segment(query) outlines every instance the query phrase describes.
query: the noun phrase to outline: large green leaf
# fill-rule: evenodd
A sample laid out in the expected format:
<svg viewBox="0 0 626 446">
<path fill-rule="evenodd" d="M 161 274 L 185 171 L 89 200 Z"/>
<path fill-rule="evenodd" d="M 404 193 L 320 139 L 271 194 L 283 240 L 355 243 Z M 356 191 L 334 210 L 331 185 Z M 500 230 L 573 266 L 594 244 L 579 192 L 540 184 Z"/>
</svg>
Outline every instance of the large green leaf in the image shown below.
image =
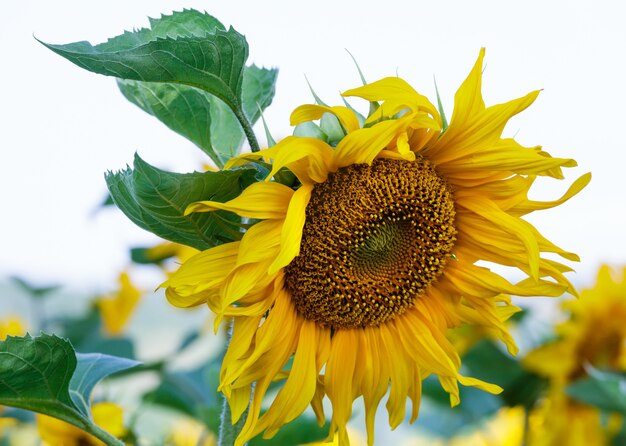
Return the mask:
<svg viewBox="0 0 626 446">
<path fill-rule="evenodd" d="M 243 92 L 242 99 L 244 112 L 249 120 L 254 123 L 260 118 L 262 110 L 271 105 L 275 92 L 275 88 L 278 72 L 276 68 L 267 69 L 258 67 L 255 64 L 245 68 L 243 80 Z"/>
<path fill-rule="evenodd" d="M 210 157 L 217 166 L 222 167 L 227 160 L 239 153 L 244 141 L 245 135 L 234 113 L 224 102 L 202 90 L 179 84 L 118 80 L 118 86 L 126 98 L 143 110 L 157 118 L 171 129 L 192 141 Z M 243 110 L 253 125 L 260 116 L 261 110 L 270 105 L 274 94 L 277 70 L 260 68 L 253 65 L 244 69 L 242 97 Z"/>
<path fill-rule="evenodd" d="M 140 365 L 140 362 L 129 359 L 112 356 L 100 353 L 76 353 L 77 362 L 77 366 L 70 381 L 69 388 L 70 396 L 77 408 L 87 416 L 90 412 L 90 402 L 89 398 L 93 389 L 98 382 L 114 373 Z"/>
<path fill-rule="evenodd" d="M 212 114 L 210 100 L 211 96 L 202 90 L 184 85 L 169 83 L 160 83 L 123 80 L 119 79 L 117 84 L 123 95 L 131 102 L 146 112 L 154 116 L 174 131 L 190 140 L 204 151 L 218 166 L 223 167 L 224 161 L 214 149 L 211 140 L 211 126 Z M 239 123 L 235 120 L 234 124 L 239 129 Z"/>
<path fill-rule="evenodd" d="M 42 43 L 53 51 L 79 66 L 93 72 L 120 78 L 150 82 L 167 82 L 180 83 L 202 89 L 220 98 L 235 110 L 241 109 L 240 101 L 243 78 L 243 68 L 248 55 L 248 48 L 245 37 L 232 28 L 225 31 L 219 21 L 207 14 L 201 14 L 194 11 L 183 11 L 151 21 L 151 29 L 144 29 L 134 32 L 128 32 L 95 46 L 85 41 L 61 45 Z M 190 31 L 184 28 L 191 17 L 196 27 Z"/>
<path fill-rule="evenodd" d="M 41 413 L 66 421 L 96 436 L 111 445 L 121 445 L 121 443 L 92 422 L 88 404 L 90 393 L 95 383 L 112 372 L 136 365 L 134 361 L 119 362 L 117 358 L 100 359 L 96 367 L 92 367 L 94 358 L 81 356 L 81 361 L 77 363 L 77 357 L 70 343 L 53 335 L 43 335 L 33 338 L 29 335 L 22 337 L 9 337 L 4 341 L 0 341 L 0 404 Z M 101 367 L 109 361 L 115 361 L 117 365 Z M 85 402 L 79 405 L 75 403 L 76 398 Z"/>
<path fill-rule="evenodd" d="M 168 172 L 153 167 L 136 155 L 133 169 L 128 168 L 124 171 L 106 174 L 106 181 L 110 192 L 116 205 L 137 225 L 165 239 L 200 249 L 206 249 L 222 242 L 232 240 L 239 235 L 228 227 L 228 222 L 239 222 L 238 217 L 226 212 L 195 213 L 185 216 L 184 211 L 190 203 L 201 200 L 227 201 L 238 196 L 241 191 L 255 180 L 256 170 L 249 168 L 225 171 L 182 174 Z"/>
<path fill-rule="evenodd" d="M 271 104 L 275 90 L 275 85 L 278 72 L 276 69 L 270 69 L 260 68 L 253 65 L 246 68 L 244 72 L 242 97 L 244 113 L 249 121 L 253 124 L 260 118 L 261 112 Z M 214 148 L 218 153 L 223 154 L 229 159 L 237 154 L 241 148 L 245 139 L 245 134 L 232 110 L 223 102 L 215 97 L 211 97 L 212 120 L 211 125 L 211 136 Z"/>
</svg>

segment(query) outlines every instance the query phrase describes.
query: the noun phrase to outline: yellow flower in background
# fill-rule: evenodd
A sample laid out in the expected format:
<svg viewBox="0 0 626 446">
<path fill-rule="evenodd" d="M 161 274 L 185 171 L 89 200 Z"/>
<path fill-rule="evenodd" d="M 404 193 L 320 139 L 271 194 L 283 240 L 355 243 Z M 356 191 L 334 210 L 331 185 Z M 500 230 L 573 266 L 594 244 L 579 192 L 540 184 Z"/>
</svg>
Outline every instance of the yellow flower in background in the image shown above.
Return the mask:
<svg viewBox="0 0 626 446">
<path fill-rule="evenodd" d="M 37 414 L 37 425 L 40 437 L 43 441 L 44 446 L 101 446 L 105 444 L 89 434 L 74 426 L 63 421 L 45 415 Z M 122 408 L 115 404 L 108 402 L 95 403 L 92 407 L 92 413 L 95 424 L 99 426 L 115 437 L 120 438 L 124 436 L 126 432 L 123 422 L 123 412 Z"/>
<path fill-rule="evenodd" d="M 187 419 L 176 423 L 173 428 L 172 432 L 169 437 L 166 444 L 173 446 L 216 446 L 216 438 L 214 434 L 207 431 L 204 425 L 192 419 Z"/>
<path fill-rule="evenodd" d="M 104 328 L 106 333 L 111 336 L 116 336 L 121 334 L 132 316 L 139 302 L 142 295 L 141 291 L 133 285 L 127 272 L 122 272 L 119 277 L 120 289 L 112 296 L 101 298 L 97 300 L 97 305 L 100 310 Z"/>
<path fill-rule="evenodd" d="M 479 429 L 469 434 L 453 438 L 446 446 L 522 446 L 524 442 L 525 416 L 525 411 L 523 407 L 516 407 L 508 408 L 506 407 L 499 410 L 495 417 L 487 422 Z"/>
<path fill-rule="evenodd" d="M 241 241 L 224 244 L 192 256 L 164 285 L 169 302 L 185 308 L 206 303 L 220 317 L 233 316 L 233 336 L 222 365 L 220 390 L 227 396 L 235 423 L 250 405 L 248 416 L 235 445 L 240 446 L 262 431 L 267 439 L 311 405 L 321 424 L 325 418 L 321 399 L 328 395 L 332 408 L 330 439 L 338 431 L 340 446 L 349 443 L 346 425 L 352 413 L 353 399 L 364 397 L 368 444 L 372 445 L 375 414 L 381 399 L 389 392 L 386 405 L 392 429 L 405 419 L 406 398 L 412 399 L 411 422 L 417 418 L 421 394 L 421 380 L 435 373 L 455 406 L 459 401 L 458 383 L 498 393 L 500 388 L 460 374 L 460 356 L 444 335 L 448 329 L 466 323 L 490 326 L 513 354 L 517 349 L 503 321 L 516 309 L 503 294 L 556 296 L 575 291 L 563 274 L 571 268 L 541 256 L 544 251 L 577 261 L 578 257 L 555 246 L 521 217 L 531 212 L 558 206 L 579 192 L 589 182 L 590 174 L 581 176 L 560 199 L 546 203 L 528 199 L 527 193 L 538 175 L 563 179 L 561 168 L 576 166 L 574 159 L 553 158 L 538 147 L 528 148 L 500 136 L 509 119 L 533 103 L 539 92 L 487 108 L 482 99 L 481 84 L 484 49 L 475 65 L 455 96 L 455 107 L 449 127 L 443 132 L 442 118 L 432 103 L 400 78 L 386 78 L 343 94 L 383 102 L 361 129 L 356 115 L 349 108 L 306 105 L 297 108 L 290 117 L 293 125 L 320 118 L 324 113 L 335 114 L 347 135 L 334 147 L 314 138 L 290 136 L 268 150 L 239 156 L 228 163 L 228 168 L 263 158 L 274 161 L 267 181 L 253 184 L 227 204 L 209 201 L 191 204 L 186 212 L 231 211 L 243 217 L 262 220 L 247 231 Z M 489 269 L 475 264 L 480 260 L 518 268 L 528 277 L 513 285 Z M 296 190 L 269 179 L 282 168 L 291 169 L 301 184 Z M 261 415 L 262 402 L 271 382 L 286 379 L 268 409 Z M 293 355 L 290 371 L 282 370 Z"/>
<path fill-rule="evenodd" d="M 457 435 L 447 440 L 427 437 L 414 439 L 402 444 L 404 446 L 522 446 L 524 442 L 525 416 L 525 411 L 523 407 L 505 407 L 499 410 L 497 414 L 478 427 L 467 433 Z M 562 443 L 566 446 L 570 443 Z"/>
<path fill-rule="evenodd" d="M 0 320 L 0 340 L 5 340 L 7 336 L 23 336 L 26 332 L 25 325 L 21 318 L 16 316 L 12 316 Z"/>
<path fill-rule="evenodd" d="M 620 420 L 613 420 L 607 425 L 602 422 L 599 410 L 594 407 L 574 401 L 565 394 L 565 387 L 574 381 L 586 377 L 585 365 L 590 364 L 596 367 L 607 367 L 615 370 L 626 371 L 626 290 L 626 267 L 615 276 L 607 265 L 602 265 L 599 270 L 595 287 L 581 291 L 580 299 L 563 302 L 563 309 L 570 314 L 570 318 L 556 327 L 557 339 L 529 353 L 523 362 L 525 367 L 550 379 L 550 389 L 546 398 L 531 415 L 530 446 L 587 445 L 602 445 L 609 444 L 611 437 L 619 430 Z"/>
<path fill-rule="evenodd" d="M 146 251 L 146 257 L 153 259 L 160 259 L 172 257 L 176 257 L 180 262 L 184 262 L 199 252 L 197 249 L 176 243 L 166 242 L 155 245 Z"/>
<path fill-rule="evenodd" d="M 626 372 L 626 308 L 626 268 L 622 269 L 618 277 L 614 278 L 609 267 L 604 265 L 599 268 L 596 287 L 582 291 L 580 299 L 563 302 L 563 309 L 570 314 L 570 318 L 556 328 L 558 339 L 539 348 L 528 355 L 524 360 L 525 366 L 538 373 L 561 382 L 568 382 L 585 375 L 584 366 L 587 362 L 597 367 L 607 367 Z"/>
<path fill-rule="evenodd" d="M 573 401 L 565 393 L 563 386 L 557 385 L 552 385 L 546 398 L 542 400 L 539 406 L 530 413 L 528 431 L 528 446 L 606 446 L 610 445 L 611 430 L 603 427 L 600 411 L 595 407 Z M 616 431 L 611 433 L 616 433 L 619 428 L 619 422 Z"/>
</svg>

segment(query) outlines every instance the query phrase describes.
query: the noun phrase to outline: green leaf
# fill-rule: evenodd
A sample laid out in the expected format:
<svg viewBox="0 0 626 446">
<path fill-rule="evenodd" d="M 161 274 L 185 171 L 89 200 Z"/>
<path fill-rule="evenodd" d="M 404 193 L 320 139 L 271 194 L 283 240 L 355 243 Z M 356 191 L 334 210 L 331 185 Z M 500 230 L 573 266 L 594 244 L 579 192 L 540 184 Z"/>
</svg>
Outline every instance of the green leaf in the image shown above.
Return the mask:
<svg viewBox="0 0 626 446">
<path fill-rule="evenodd" d="M 73 400 L 71 394 L 79 394 L 85 401 L 89 401 L 89 396 L 86 392 L 90 392 L 93 387 L 92 383 L 104 377 L 101 373 L 90 368 L 79 367 L 79 379 L 75 382 L 73 378 L 77 369 L 77 357 L 69 341 L 51 335 L 43 335 L 33 338 L 29 335 L 22 337 L 9 337 L 4 341 L 0 341 L 0 404 L 41 413 L 63 420 L 80 428 L 111 445 L 123 444 L 94 424 L 90 417 L 89 409 L 85 405 L 77 406 Z"/>
<path fill-rule="evenodd" d="M 271 104 L 275 91 L 275 84 L 278 72 L 276 69 L 259 68 L 254 65 L 245 68 L 244 72 L 242 97 L 244 113 L 252 125 L 261 117 L 261 112 Z M 234 112 L 223 102 L 217 98 L 209 96 L 211 103 L 212 116 L 211 129 L 213 148 L 223 154 L 225 160 L 233 157 L 239 153 L 245 139 L 245 134 Z"/>
<path fill-rule="evenodd" d="M 200 417 L 200 411 L 209 408 L 217 408 L 221 406 L 221 398 L 216 390 L 219 384 L 219 365 L 211 364 L 190 371 L 168 372 L 164 374 L 158 387 L 143 396 L 144 401 L 170 408 L 193 417 Z"/>
<path fill-rule="evenodd" d="M 205 152 L 218 167 L 223 167 L 226 161 L 239 153 L 245 139 L 245 135 L 234 113 L 224 102 L 202 90 L 184 85 L 124 80 L 118 80 L 118 86 L 125 97 L 144 111 L 154 116 L 174 131 L 190 140 Z M 261 111 L 271 104 L 274 95 L 277 70 L 260 68 L 253 65 L 244 69 L 242 97 L 244 112 L 253 125 L 260 116 Z"/>
<path fill-rule="evenodd" d="M 181 174 L 164 171 L 151 166 L 136 155 L 133 169 L 107 174 L 106 181 L 110 192 L 117 206 L 137 225 L 165 239 L 203 250 L 223 242 L 235 239 L 239 233 L 227 227 L 228 222 L 240 222 L 239 217 L 223 211 L 200 213 L 195 213 L 185 216 L 184 211 L 190 203 L 202 200 L 211 200 L 224 202 L 236 197 L 246 187 L 255 181 L 257 172 L 253 167 L 227 171 Z"/>
<path fill-rule="evenodd" d="M 93 389 L 97 383 L 106 377 L 117 372 L 138 366 L 140 362 L 129 359 L 112 356 L 100 353 L 76 353 L 77 365 L 69 384 L 70 396 L 78 409 L 87 416 L 89 416 L 90 410 L 90 396 Z"/>
<path fill-rule="evenodd" d="M 213 34 L 218 30 L 225 30 L 224 25 L 214 17 L 208 14 L 191 9 L 185 9 L 179 12 L 174 12 L 170 15 L 161 15 L 160 19 L 149 18 L 150 28 L 144 28 L 130 32 L 126 31 L 122 35 L 109 39 L 105 42 L 97 46 L 102 52 L 111 52 L 134 48 L 155 40 L 159 38 L 194 37 L 202 37 L 208 34 Z"/>
<path fill-rule="evenodd" d="M 619 412 L 626 415 L 626 375 L 602 371 L 595 368 L 590 365 L 586 365 L 585 368 L 589 376 L 573 383 L 567 387 L 566 391 L 569 396 L 581 402 L 595 406 L 602 410 L 610 412 Z"/>
<path fill-rule="evenodd" d="M 245 63 L 248 56 L 248 47 L 245 37 L 231 27 L 227 30 L 212 16 L 194 11 L 183 11 L 151 21 L 151 29 L 143 29 L 132 33 L 128 32 L 95 46 L 85 41 L 62 45 L 41 43 L 63 57 L 83 68 L 96 73 L 134 81 L 180 84 L 200 89 L 222 100 L 233 112 L 246 135 L 253 151 L 258 151 L 259 147 L 246 112 L 255 113 L 254 109 L 244 104 L 242 96 Z M 191 29 L 186 29 L 187 21 L 192 21 Z M 258 98 L 259 102 L 264 102 L 264 98 Z"/>
<path fill-rule="evenodd" d="M 128 32 L 95 46 L 85 41 L 62 45 L 55 45 L 42 42 L 46 47 L 79 66 L 95 73 L 126 79 L 148 82 L 167 82 L 183 84 L 199 88 L 220 98 L 234 110 L 241 109 L 240 103 L 244 65 L 248 55 L 248 48 L 245 37 L 232 28 L 224 30 L 221 24 L 212 16 L 191 11 L 183 11 L 151 21 L 151 29 L 143 29 L 132 33 Z M 185 28 L 190 15 L 197 27 L 188 32 Z"/>
<path fill-rule="evenodd" d="M 105 198 L 102 201 L 100 205 L 100 207 L 105 207 L 113 205 L 114 203 L 110 195 L 110 194 L 107 193 Z"/>
<path fill-rule="evenodd" d="M 160 120 L 172 130 L 190 140 L 205 152 L 219 167 L 223 166 L 225 160 L 214 150 L 211 141 L 211 105 L 210 96 L 204 91 L 185 85 L 170 83 L 164 83 L 144 82 L 128 80 L 118 80 L 118 86 L 123 95 L 131 102 L 146 112 Z M 235 119 L 235 126 L 240 126 Z"/>
<path fill-rule="evenodd" d="M 275 92 L 275 88 L 278 72 L 276 68 L 267 69 L 265 68 L 260 68 L 254 65 L 245 68 L 243 79 L 243 92 L 242 96 L 243 104 L 243 109 L 248 119 L 253 124 L 260 118 L 262 111 L 266 109 L 272 102 Z"/>
</svg>

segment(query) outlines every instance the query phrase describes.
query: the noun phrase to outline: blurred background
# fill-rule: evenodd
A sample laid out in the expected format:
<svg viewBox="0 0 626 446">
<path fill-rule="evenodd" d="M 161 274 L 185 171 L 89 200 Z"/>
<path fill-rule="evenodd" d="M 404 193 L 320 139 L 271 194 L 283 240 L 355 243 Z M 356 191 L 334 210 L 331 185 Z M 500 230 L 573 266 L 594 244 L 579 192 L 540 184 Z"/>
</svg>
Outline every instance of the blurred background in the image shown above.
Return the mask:
<svg viewBox="0 0 626 446">
<path fill-rule="evenodd" d="M 280 69 L 275 100 L 264 116 L 275 138 L 290 135 L 289 114 L 296 106 L 313 101 L 305 76 L 325 103 L 341 104 L 339 92 L 360 85 L 359 75 L 347 50 L 355 57 L 368 81 L 398 74 L 431 100 L 435 101 L 435 77 L 448 118 L 452 113 L 454 93 L 473 65 L 481 47 L 487 47 L 483 91 L 487 105 L 504 102 L 536 89 L 544 89 L 534 105 L 511 121 L 505 132 L 525 145 L 542 145 L 552 156 L 576 158 L 580 167 L 566 170 L 566 181 L 538 180 L 533 198 L 546 199 L 558 198 L 575 178 L 586 172 L 594 172 L 591 184 L 570 203 L 529 218 L 546 237 L 565 249 L 577 252 L 583 259 L 569 279 L 581 288 L 591 284 L 600 264 L 626 265 L 626 177 L 622 163 L 626 162 L 626 141 L 621 133 L 625 117 L 626 80 L 626 3 L 614 1 L 474 1 L 424 2 L 322 1 L 304 3 L 281 1 L 181 1 L 141 0 L 130 2 L 36 1 L 2 2 L 0 36 L 2 103 L 0 110 L 1 195 L 0 316 L 20 314 L 31 329 L 39 329 L 40 307 L 27 297 L 29 291 L 8 277 L 17 275 L 35 287 L 60 284 L 45 305 L 48 315 L 85 312 L 92 298 L 113 292 L 121 270 L 131 269 L 138 287 L 147 292 L 130 328 L 142 358 L 156 358 L 169 348 L 174 349 L 185 336 L 184 326 L 205 324 L 209 314 L 205 309 L 192 313 L 169 309 L 161 292 L 151 293 L 164 278 L 161 269 L 130 267 L 129 248 L 157 244 L 157 238 L 133 225 L 118 209 L 101 206 L 107 195 L 103 173 L 124 168 L 137 151 L 149 164 L 181 173 L 199 169 L 210 160 L 191 143 L 133 105 L 120 94 L 114 80 L 82 70 L 43 47 L 35 38 L 51 43 L 67 43 L 82 40 L 99 43 L 126 30 L 148 26 L 147 18 L 187 7 L 206 11 L 245 34 L 250 46 L 249 63 Z M 144 337 L 157 325 L 168 328 L 152 337 Z M 257 134 L 264 141 L 262 127 L 257 126 Z"/>
</svg>

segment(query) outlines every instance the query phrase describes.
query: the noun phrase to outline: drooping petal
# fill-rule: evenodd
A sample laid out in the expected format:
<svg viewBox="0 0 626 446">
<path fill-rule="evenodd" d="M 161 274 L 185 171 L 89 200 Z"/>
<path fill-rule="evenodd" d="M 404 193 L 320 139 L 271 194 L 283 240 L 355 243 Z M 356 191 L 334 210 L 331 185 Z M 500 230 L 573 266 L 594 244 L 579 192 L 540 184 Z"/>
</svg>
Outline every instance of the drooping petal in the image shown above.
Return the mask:
<svg viewBox="0 0 626 446">
<path fill-rule="evenodd" d="M 255 263 L 267 260 L 273 253 L 273 249 L 280 245 L 281 240 L 280 236 L 283 225 L 283 220 L 267 220 L 257 223 L 247 230 L 240 242 L 237 259 L 236 266 L 239 266 L 250 263 Z"/>
<path fill-rule="evenodd" d="M 331 107 L 314 104 L 307 104 L 297 107 L 292 113 L 290 119 L 290 125 L 294 126 L 305 122 L 320 119 L 324 113 L 330 113 L 336 116 L 339 120 L 347 133 L 349 133 L 360 128 L 359 122 L 354 112 L 347 107 L 343 106 L 337 106 Z"/>
<path fill-rule="evenodd" d="M 232 200 L 224 203 L 212 201 L 201 201 L 190 204 L 185 211 L 185 215 L 195 212 L 209 212 L 217 210 L 224 210 L 232 212 L 243 217 L 262 219 L 280 219 L 285 217 L 287 206 L 293 194 L 293 190 L 282 184 L 274 182 L 258 182 L 252 184 L 242 191 L 240 195 Z"/>
<path fill-rule="evenodd" d="M 314 138 L 296 137 L 291 136 L 286 138 L 272 148 L 271 158 L 273 158 L 272 169 L 268 177 L 268 179 L 275 175 L 281 168 L 289 168 L 303 184 L 307 184 L 320 183 L 325 181 L 328 175 L 333 154 L 333 149 L 324 142 Z"/>
<path fill-rule="evenodd" d="M 342 139 L 335 150 L 331 170 L 335 171 L 340 168 L 354 164 L 358 164 L 362 163 L 371 164 L 378 154 L 400 133 L 405 129 L 408 124 L 407 120 L 398 119 L 381 122 L 369 128 L 360 129 L 351 133 Z"/>
<path fill-rule="evenodd" d="M 164 282 L 159 286 L 166 288 L 166 296 L 173 305 L 180 307 L 189 307 L 199 305 L 206 301 L 206 297 L 200 293 L 204 291 L 216 288 L 222 283 L 234 267 L 237 258 L 240 242 L 231 242 L 200 252 L 186 261 L 183 265 Z"/>
<path fill-rule="evenodd" d="M 299 254 L 302 231 L 305 223 L 306 215 L 306 208 L 309 202 L 313 186 L 308 184 L 303 184 L 294 194 L 290 202 L 286 217 L 282 228 L 279 254 L 275 258 L 269 269 L 269 274 L 273 274 L 291 262 L 295 256 Z"/>
<path fill-rule="evenodd" d="M 331 350 L 324 376 L 325 382 L 325 388 L 332 405 L 333 411 L 333 422 L 339 431 L 339 443 L 342 445 L 348 445 L 349 443 L 346 425 L 352 413 L 352 404 L 354 392 L 353 387 L 353 377 L 357 366 L 356 362 L 359 337 L 355 330 L 338 330 L 332 340 Z M 331 427 L 331 435 L 333 430 Z"/>
<path fill-rule="evenodd" d="M 318 330 L 323 330 L 323 327 L 317 327 L 315 322 L 304 321 L 300 329 L 300 334 L 292 366 L 288 378 L 266 413 L 260 418 L 255 431 L 266 430 L 264 438 L 272 438 L 281 426 L 293 420 L 303 412 L 312 400 L 315 393 L 318 370 L 316 366 L 316 355 L 318 336 Z"/>
</svg>

